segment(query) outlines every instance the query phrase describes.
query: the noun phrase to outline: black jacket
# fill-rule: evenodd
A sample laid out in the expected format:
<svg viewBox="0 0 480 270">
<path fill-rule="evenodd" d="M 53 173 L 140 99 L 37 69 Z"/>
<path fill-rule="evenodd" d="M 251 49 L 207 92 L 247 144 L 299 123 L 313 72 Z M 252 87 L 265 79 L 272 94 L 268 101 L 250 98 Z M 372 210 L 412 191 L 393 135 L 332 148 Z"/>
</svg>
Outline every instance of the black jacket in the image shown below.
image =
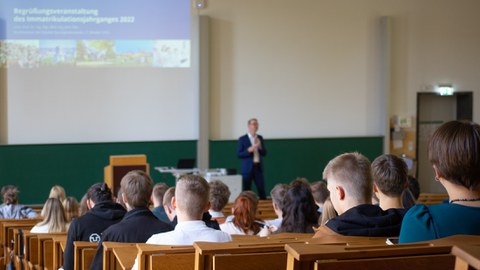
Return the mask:
<svg viewBox="0 0 480 270">
<path fill-rule="evenodd" d="M 90 268 L 92 270 L 101 270 L 103 266 L 103 249 L 102 242 L 105 241 L 119 242 L 136 243 L 145 243 L 153 234 L 170 231 L 174 228 L 171 225 L 157 219 L 149 209 L 145 207 L 140 207 L 127 212 L 121 222 L 111 226 L 105 230 L 99 243 L 98 249 Z"/>
<path fill-rule="evenodd" d="M 74 270 L 74 248 L 73 241 L 80 241 L 99 242 L 103 231 L 108 228 L 108 227 L 121 221 L 127 211 L 120 205 L 112 202 L 103 202 L 97 204 L 85 214 L 78 218 L 73 220 L 69 228 L 66 245 L 64 253 L 64 263 L 63 268 L 66 270 Z"/>
<path fill-rule="evenodd" d="M 399 234 L 402 221 L 406 211 L 405 209 L 389 209 L 385 211 L 381 209 L 378 205 L 363 204 L 352 208 L 343 213 L 343 214 L 328 221 L 325 225 L 326 226 L 338 234 L 352 236 L 364 236 L 377 237 L 398 236 Z"/>
</svg>

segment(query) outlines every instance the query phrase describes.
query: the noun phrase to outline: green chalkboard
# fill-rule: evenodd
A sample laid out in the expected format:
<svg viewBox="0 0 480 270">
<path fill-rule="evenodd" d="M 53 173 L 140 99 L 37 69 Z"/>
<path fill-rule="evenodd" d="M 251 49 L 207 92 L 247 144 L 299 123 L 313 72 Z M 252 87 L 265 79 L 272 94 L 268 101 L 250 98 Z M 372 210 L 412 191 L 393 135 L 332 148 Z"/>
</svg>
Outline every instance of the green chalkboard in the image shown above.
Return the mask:
<svg viewBox="0 0 480 270">
<path fill-rule="evenodd" d="M 20 188 L 20 203 L 29 204 L 37 204 L 42 203 L 47 199 L 50 188 L 57 184 L 64 187 L 68 196 L 73 196 L 80 200 L 83 195 L 92 184 L 98 182 L 103 182 L 104 166 L 109 164 L 109 155 L 146 154 L 151 168 L 151 176 L 155 182 L 165 182 L 170 185 L 174 185 L 174 178 L 170 175 L 160 173 L 152 168 L 158 166 L 176 166 L 178 158 L 196 158 L 196 141 L 165 141 L 161 142 L 102 143 L 68 144 L 32 145 L 8 145 L 0 146 L 0 185 L 13 184 Z"/>
<path fill-rule="evenodd" d="M 79 201 L 87 189 L 93 183 L 103 181 L 103 168 L 108 164 L 110 155 L 145 154 L 151 167 L 151 176 L 155 182 L 165 182 L 169 185 L 174 185 L 174 178 L 168 174 L 161 174 L 152 168 L 156 166 L 176 166 L 178 159 L 196 157 L 197 141 L 163 141 L 160 142 L 100 143 L 70 144 L 29 145 L 6 145 L 0 146 L 0 185 L 13 184 L 20 188 L 20 202 L 26 204 L 39 204 L 45 201 L 52 186 L 57 184 L 63 186 L 69 196 L 75 196 Z M 266 187 L 268 191 L 277 183 L 282 182 L 287 183 L 296 177 L 305 177 L 311 181 L 321 179 L 323 168 L 332 157 L 345 152 L 357 151 L 362 153 L 372 160 L 383 153 L 383 137 L 353 137 L 349 138 L 280 139 L 266 140 L 265 145 L 268 151 L 265 161 L 265 169 Z M 228 141 L 210 141 L 210 168 L 229 168 L 240 169 L 240 162 L 236 155 L 237 147 L 237 142 L 233 140 Z"/>
</svg>

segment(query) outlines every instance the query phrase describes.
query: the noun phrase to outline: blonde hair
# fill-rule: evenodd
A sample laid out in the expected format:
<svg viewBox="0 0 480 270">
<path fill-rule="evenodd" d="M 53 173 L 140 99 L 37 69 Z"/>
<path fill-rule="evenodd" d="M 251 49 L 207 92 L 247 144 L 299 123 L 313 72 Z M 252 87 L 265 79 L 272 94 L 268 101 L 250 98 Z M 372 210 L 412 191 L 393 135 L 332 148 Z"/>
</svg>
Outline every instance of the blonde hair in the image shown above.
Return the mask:
<svg viewBox="0 0 480 270">
<path fill-rule="evenodd" d="M 73 218 L 77 218 L 79 215 L 79 204 L 76 198 L 70 196 L 66 198 L 66 199 L 63 203 L 63 205 L 67 222 L 71 222 Z"/>
<path fill-rule="evenodd" d="M 326 197 L 328 198 L 324 201 L 323 209 L 322 207 L 322 213 L 320 219 L 320 225 L 324 225 L 331 219 L 337 216 L 339 216 L 338 215 L 335 210 L 331 201 L 330 197 Z"/>
<path fill-rule="evenodd" d="M 66 194 L 64 188 L 58 185 L 54 185 L 51 189 L 50 191 L 49 198 L 55 198 L 59 199 L 62 204 L 66 199 Z"/>
<path fill-rule="evenodd" d="M 38 226 L 47 225 L 48 227 L 48 233 L 65 232 L 67 231 L 67 220 L 65 214 L 64 209 L 59 199 L 55 198 L 48 198 L 44 206 L 44 220 L 36 225 Z"/>
<path fill-rule="evenodd" d="M 191 218 L 193 218 L 200 215 L 201 216 L 207 206 L 209 202 L 209 195 L 210 187 L 208 183 L 205 179 L 200 176 L 196 175 L 184 175 L 178 179 L 175 191 L 176 205 L 179 210 L 185 213 Z"/>
<path fill-rule="evenodd" d="M 330 161 L 326 166 L 323 172 L 323 178 L 329 180 L 333 177 L 340 184 L 341 184 L 351 199 L 359 203 L 371 203 L 371 201 L 373 190 L 373 183 L 371 171 L 371 164 L 368 158 L 357 152 L 352 152 L 339 155 Z"/>
</svg>

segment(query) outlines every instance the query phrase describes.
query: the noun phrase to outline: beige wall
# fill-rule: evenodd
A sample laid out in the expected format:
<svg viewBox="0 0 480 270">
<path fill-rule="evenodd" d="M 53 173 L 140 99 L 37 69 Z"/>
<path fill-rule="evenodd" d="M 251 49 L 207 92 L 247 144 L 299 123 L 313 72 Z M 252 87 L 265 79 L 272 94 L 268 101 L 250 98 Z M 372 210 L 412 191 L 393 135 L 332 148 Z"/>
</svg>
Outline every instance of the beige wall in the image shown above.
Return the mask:
<svg viewBox="0 0 480 270">
<path fill-rule="evenodd" d="M 247 118 L 258 117 L 261 125 L 261 133 L 271 138 L 292 138 L 346 136 L 383 135 L 382 116 L 385 112 L 381 97 L 380 45 L 379 22 L 381 16 L 389 16 L 392 20 L 392 36 L 390 114 L 416 115 L 416 93 L 420 91 L 431 91 L 432 87 L 441 83 L 452 83 L 460 91 L 474 91 L 474 101 L 480 92 L 480 17 L 477 13 L 480 8 L 480 1 L 476 0 L 258 0 L 209 0 L 207 8 L 199 11 L 199 15 L 210 15 L 210 71 L 211 93 L 210 103 L 211 139 L 233 139 L 245 132 Z M 474 111 L 474 121 L 480 121 L 480 111 Z"/>
</svg>

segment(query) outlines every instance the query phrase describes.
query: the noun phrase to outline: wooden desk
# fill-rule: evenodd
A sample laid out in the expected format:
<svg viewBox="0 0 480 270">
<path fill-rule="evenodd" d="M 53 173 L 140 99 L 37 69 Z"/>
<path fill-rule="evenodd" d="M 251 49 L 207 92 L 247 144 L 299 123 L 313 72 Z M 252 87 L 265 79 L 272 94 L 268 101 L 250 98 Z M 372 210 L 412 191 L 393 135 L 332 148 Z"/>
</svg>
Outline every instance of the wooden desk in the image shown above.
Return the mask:
<svg viewBox="0 0 480 270">
<path fill-rule="evenodd" d="M 195 263 L 195 248 L 191 245 L 184 246 L 176 245 L 156 245 L 141 243 L 143 244 L 137 244 L 138 256 L 137 254 L 138 262 L 138 270 L 170 269 L 183 270 L 187 270 L 194 269 Z"/>
<path fill-rule="evenodd" d="M 381 245 L 349 246 L 345 244 L 334 244 L 330 245 L 320 244 L 300 244 L 294 243 L 284 246 L 288 253 L 287 266 L 287 270 L 312 269 L 324 269 L 349 269 L 356 268 L 361 269 L 366 265 L 372 269 L 424 269 L 427 265 L 429 269 L 452 269 L 454 261 L 450 254 L 451 246 L 445 245 L 436 245 L 425 243 L 406 245 L 393 245 L 395 246 Z"/>
<path fill-rule="evenodd" d="M 63 256 L 67 239 L 66 235 L 62 236 L 59 236 L 53 237 L 53 267 L 52 269 L 54 270 L 58 269 L 63 266 Z"/>
<path fill-rule="evenodd" d="M 132 250 L 135 250 L 133 254 L 136 255 L 136 243 L 130 243 L 110 242 L 102 242 L 103 244 L 103 269 L 106 270 L 112 269 L 116 269 L 118 263 L 113 252 L 114 248 L 132 248 Z"/>
<path fill-rule="evenodd" d="M 455 270 L 466 270 L 473 269 L 480 269 L 480 243 L 475 244 L 459 244 L 455 245 L 452 249 L 452 254 L 456 257 L 455 266 Z"/>
<path fill-rule="evenodd" d="M 78 270 L 89 269 L 95 255 L 97 251 L 98 245 L 98 243 L 94 243 L 83 241 L 74 241 L 74 270 Z"/>
<path fill-rule="evenodd" d="M 38 234 L 38 252 L 39 250 L 38 259 L 38 263 L 39 267 L 44 268 L 51 270 L 53 269 L 54 259 L 54 249 L 53 238 L 56 237 L 60 236 L 62 237 L 66 237 L 66 233 L 47 233 L 43 234 Z"/>
<path fill-rule="evenodd" d="M 114 269 L 129 270 L 134 266 L 135 260 L 137 256 L 137 250 L 136 246 L 130 246 L 126 247 L 114 247 L 113 249 L 113 253 L 115 258 Z"/>
<path fill-rule="evenodd" d="M 273 239 L 261 238 L 251 242 L 228 242 L 224 243 L 198 242 L 194 243 L 195 251 L 195 270 L 207 270 L 214 269 L 215 266 L 222 267 L 229 265 L 231 269 L 246 269 L 253 270 L 276 269 L 285 269 L 287 260 L 287 255 L 285 249 L 285 243 L 305 243 L 309 238 L 302 239 L 295 237 L 290 239 L 286 238 Z"/>
</svg>

